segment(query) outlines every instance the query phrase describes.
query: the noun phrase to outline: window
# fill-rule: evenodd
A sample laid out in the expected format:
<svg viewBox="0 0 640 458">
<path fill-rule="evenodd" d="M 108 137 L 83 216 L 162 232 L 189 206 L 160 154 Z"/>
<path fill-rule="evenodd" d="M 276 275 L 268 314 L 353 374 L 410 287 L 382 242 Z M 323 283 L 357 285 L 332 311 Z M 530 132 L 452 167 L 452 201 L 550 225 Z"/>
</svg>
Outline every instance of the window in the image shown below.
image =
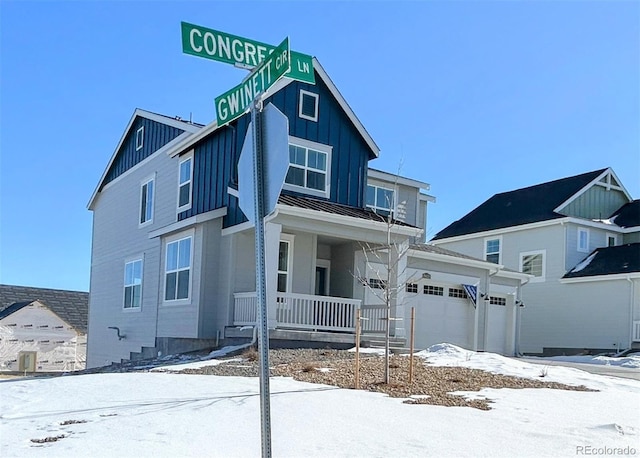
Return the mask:
<svg viewBox="0 0 640 458">
<path fill-rule="evenodd" d="M 154 187 L 154 179 L 152 178 L 144 182 L 141 187 L 140 217 L 139 223 L 142 225 L 151 222 L 153 218 L 153 209 Z"/>
<path fill-rule="evenodd" d="M 607 233 L 606 236 L 606 240 L 608 248 L 609 247 L 616 246 L 617 244 L 617 238 L 615 234 L 611 234 Z"/>
<path fill-rule="evenodd" d="M 520 268 L 521 272 L 532 275 L 537 278 L 531 281 L 540 281 L 544 280 L 545 274 L 545 250 L 540 251 L 526 252 L 520 254 Z"/>
<path fill-rule="evenodd" d="M 490 304 L 494 305 L 505 306 L 506 306 L 506 298 L 502 297 L 490 296 Z"/>
<path fill-rule="evenodd" d="M 165 285 L 165 301 L 171 301 L 189 298 L 191 261 L 191 253 L 192 237 L 190 236 L 166 244 Z"/>
<path fill-rule="evenodd" d="M 192 164 L 192 157 L 187 157 L 179 163 L 179 176 L 178 207 L 178 211 L 188 210 L 191 206 L 191 187 L 193 171 Z"/>
<path fill-rule="evenodd" d="M 370 278 L 368 282 L 368 286 L 373 289 L 386 289 L 386 281 L 374 278 Z"/>
<path fill-rule="evenodd" d="M 589 250 L 589 230 L 585 228 L 578 228 L 578 232 L 577 236 L 578 240 L 577 243 L 577 247 L 578 251 L 583 252 L 588 252 Z"/>
<path fill-rule="evenodd" d="M 318 103 L 319 95 L 314 93 L 309 92 L 304 90 L 300 90 L 299 101 L 299 117 L 308 120 L 317 122 L 318 118 Z"/>
<path fill-rule="evenodd" d="M 424 285 L 423 289 L 423 293 L 429 295 L 443 296 L 443 292 L 444 288 L 442 287 L 430 285 Z"/>
<path fill-rule="evenodd" d="M 382 210 L 382 211 L 391 212 L 394 207 L 394 190 L 372 185 L 367 185 L 366 204 L 367 206 L 375 211 Z"/>
<path fill-rule="evenodd" d="M 130 309 L 139 308 L 141 305 L 142 283 L 142 260 L 138 259 L 130 262 L 125 263 L 124 280 L 124 309 Z"/>
<path fill-rule="evenodd" d="M 418 284 L 414 283 L 407 283 L 406 286 L 406 291 L 409 293 L 417 293 L 418 291 Z"/>
<path fill-rule="evenodd" d="M 501 244 L 501 238 L 495 238 L 493 239 L 485 239 L 485 257 L 486 261 L 491 262 L 496 264 L 500 264 Z"/>
<path fill-rule="evenodd" d="M 448 291 L 448 295 L 449 297 L 466 299 L 468 297 L 464 289 L 454 288 L 449 288 Z"/>
<path fill-rule="evenodd" d="M 136 135 L 136 151 L 142 149 L 144 140 L 144 125 L 137 130 Z"/>
<path fill-rule="evenodd" d="M 294 142 L 289 144 L 289 168 L 285 180 L 285 186 L 289 189 L 322 197 L 329 197 L 329 184 L 328 171 L 330 168 L 330 147 L 312 142 L 296 139 Z"/>
<path fill-rule="evenodd" d="M 290 278 L 291 256 L 291 240 L 280 240 L 279 246 L 278 261 L 277 288 L 277 292 L 290 292 Z"/>
</svg>

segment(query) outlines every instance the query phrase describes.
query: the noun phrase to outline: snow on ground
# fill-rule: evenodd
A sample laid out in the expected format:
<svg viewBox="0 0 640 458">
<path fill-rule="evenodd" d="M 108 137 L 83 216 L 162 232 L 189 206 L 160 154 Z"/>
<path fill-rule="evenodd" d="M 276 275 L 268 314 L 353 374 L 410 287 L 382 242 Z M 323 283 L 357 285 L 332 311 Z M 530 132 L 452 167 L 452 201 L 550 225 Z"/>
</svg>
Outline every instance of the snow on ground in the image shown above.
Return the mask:
<svg viewBox="0 0 640 458">
<path fill-rule="evenodd" d="M 599 376 L 574 369 L 554 366 L 549 369 L 544 379 L 571 384 L 582 384 L 601 391 L 584 392 L 543 389 L 485 389 L 479 394 L 494 400 L 490 412 L 471 408 L 406 404 L 382 394 L 304 383 L 281 377 L 271 379 L 272 450 L 275 457 L 425 457 L 472 457 L 569 456 L 615 454 L 640 455 L 640 382 Z M 256 457 L 261 455 L 259 382 L 257 378 L 222 377 L 161 372 L 95 374 L 39 379 L 0 380 L 0 457 L 98 457 L 102 456 L 139 457 Z M 445 343 L 419 353 L 427 364 L 463 366 L 539 379 L 541 366 L 488 353 L 473 353 Z M 57 442 L 35 443 L 30 440 L 59 436 Z M 214 364 L 215 360 L 198 362 Z"/>
</svg>

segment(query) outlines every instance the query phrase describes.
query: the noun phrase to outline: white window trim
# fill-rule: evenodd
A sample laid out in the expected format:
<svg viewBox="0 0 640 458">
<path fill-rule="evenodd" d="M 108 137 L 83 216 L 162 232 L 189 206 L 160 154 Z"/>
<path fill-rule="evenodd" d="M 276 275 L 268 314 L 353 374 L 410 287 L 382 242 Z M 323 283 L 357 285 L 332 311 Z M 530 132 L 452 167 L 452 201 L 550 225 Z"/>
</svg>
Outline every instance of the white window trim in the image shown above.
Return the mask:
<svg viewBox="0 0 640 458">
<path fill-rule="evenodd" d="M 123 284 L 122 311 L 126 313 L 140 312 L 142 308 L 143 297 L 144 279 L 144 257 L 142 255 L 134 257 L 125 259 L 124 265 L 123 280 Z M 133 307 L 125 308 L 125 290 L 127 286 L 134 286 L 132 285 L 127 285 L 126 280 L 126 266 L 131 263 L 137 262 L 141 262 L 141 273 L 140 296 L 140 305 L 137 307 Z"/>
<path fill-rule="evenodd" d="M 483 243 L 483 260 L 487 261 L 487 243 L 488 241 L 497 240 L 499 241 L 498 262 L 498 264 L 502 264 L 503 242 L 502 236 L 500 235 L 501 236 L 486 237 L 484 238 Z M 491 253 L 489 254 L 493 254 L 495 253 Z"/>
<path fill-rule="evenodd" d="M 607 247 L 611 246 L 609 244 L 609 239 L 612 238 L 614 239 L 614 245 L 612 246 L 618 246 L 618 239 L 617 234 L 608 232 L 605 235 L 605 246 Z"/>
<path fill-rule="evenodd" d="M 298 114 L 300 118 L 316 122 L 318 121 L 319 94 L 314 93 L 301 89 L 299 95 L 299 109 Z M 305 95 L 315 97 L 315 111 L 313 117 L 303 114 L 302 110 L 304 97 Z"/>
<path fill-rule="evenodd" d="M 577 241 L 576 239 L 577 245 L 577 251 L 580 252 L 588 253 L 589 251 L 590 239 L 590 233 L 589 229 L 580 227 L 578 227 L 577 230 Z M 586 235 L 586 247 L 584 247 L 584 248 L 580 246 L 580 237 L 581 233 L 585 233 Z"/>
<path fill-rule="evenodd" d="M 138 223 L 139 227 L 143 227 L 148 225 L 152 223 L 154 218 L 155 210 L 156 183 L 155 182 L 156 174 L 154 173 L 153 175 L 149 176 L 141 181 L 140 186 L 140 196 L 139 201 L 140 203 L 138 215 Z M 143 222 L 140 221 L 142 209 L 143 186 L 153 181 L 153 192 L 151 202 L 151 215 L 149 219 Z"/>
<path fill-rule="evenodd" d="M 313 149 L 327 154 L 327 164 L 325 188 L 325 192 L 318 190 L 291 184 L 285 182 L 283 185 L 283 189 L 289 190 L 318 197 L 329 198 L 330 194 L 331 174 L 332 146 L 311 141 L 292 136 L 289 136 L 289 144 L 291 144 L 309 149 Z"/>
<path fill-rule="evenodd" d="M 191 161 L 190 174 L 188 181 L 190 189 L 189 192 L 189 199 L 187 203 L 182 206 L 177 206 L 177 214 L 185 211 L 191 209 L 192 205 L 193 197 L 193 186 L 194 158 L 193 150 L 188 153 L 180 157 L 178 165 L 177 176 L 177 199 L 176 203 L 179 204 L 181 183 L 180 182 L 180 170 L 183 163 L 187 161 Z M 181 184 L 184 185 L 186 182 Z"/>
<path fill-rule="evenodd" d="M 136 151 L 138 151 L 143 148 L 144 142 L 144 126 L 141 126 L 136 132 Z"/>
<path fill-rule="evenodd" d="M 277 270 L 277 274 L 286 273 L 287 279 L 286 289 L 285 293 L 292 293 L 293 260 L 293 256 L 294 244 L 295 235 L 291 234 L 281 233 L 280 236 L 278 246 L 278 254 L 279 252 L 279 246 L 280 242 L 284 242 L 288 244 L 287 263 L 288 270 L 286 272 Z M 277 290 L 277 280 L 276 282 L 276 292 Z"/>
<path fill-rule="evenodd" d="M 191 230 L 174 235 L 165 239 L 163 244 L 162 265 L 162 288 L 161 292 L 162 304 L 167 306 L 182 305 L 190 305 L 192 300 L 192 289 L 195 272 L 194 265 L 195 239 L 195 230 Z M 188 297 L 184 299 L 178 299 L 166 300 L 166 287 L 167 271 L 166 267 L 167 255 L 167 248 L 169 244 L 183 240 L 191 237 L 191 244 L 189 265 L 190 269 L 188 291 Z"/>
<path fill-rule="evenodd" d="M 376 205 L 370 205 L 366 204 L 366 207 L 371 209 L 375 211 L 378 210 L 385 211 L 389 211 L 395 215 L 396 213 L 396 200 L 397 190 L 395 187 L 391 187 L 387 186 L 374 184 L 370 183 L 367 183 L 367 187 L 371 186 L 376 188 Z M 377 189 L 382 189 L 390 191 L 393 193 L 393 201 L 391 204 L 391 208 L 386 208 L 378 206 L 377 199 Z M 365 204 L 366 202 L 366 194 L 365 196 Z"/>
<path fill-rule="evenodd" d="M 523 273 L 523 261 L 525 256 L 529 256 L 541 254 L 542 256 L 542 271 L 540 277 L 532 276 L 529 282 L 532 283 L 540 282 L 544 282 L 546 278 L 546 249 L 541 250 L 537 250 L 524 252 L 519 253 L 519 271 Z"/>
</svg>

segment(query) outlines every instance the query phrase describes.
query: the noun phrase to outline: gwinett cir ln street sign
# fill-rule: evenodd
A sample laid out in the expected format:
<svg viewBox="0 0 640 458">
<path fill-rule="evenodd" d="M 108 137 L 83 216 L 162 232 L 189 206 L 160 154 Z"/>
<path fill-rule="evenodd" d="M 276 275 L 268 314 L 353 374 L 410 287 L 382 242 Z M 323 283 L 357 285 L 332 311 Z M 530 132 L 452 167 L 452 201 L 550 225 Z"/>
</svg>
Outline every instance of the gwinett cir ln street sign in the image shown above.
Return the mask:
<svg viewBox="0 0 640 458">
<path fill-rule="evenodd" d="M 288 36 L 278 47 L 273 50 L 259 66 L 254 69 L 245 81 L 220 96 L 216 97 L 215 102 L 218 126 L 224 125 L 241 116 L 250 105 L 255 97 L 268 90 L 276 81 L 290 70 L 289 41 Z"/>
<path fill-rule="evenodd" d="M 275 47 L 271 45 L 230 34 L 184 22 L 181 22 L 183 52 L 187 54 L 233 64 L 239 64 L 244 66 L 253 67 L 258 65 L 272 52 Z M 286 76 L 299 81 L 315 84 L 315 79 L 313 70 L 312 57 L 308 55 L 291 51 L 291 68 Z"/>
</svg>

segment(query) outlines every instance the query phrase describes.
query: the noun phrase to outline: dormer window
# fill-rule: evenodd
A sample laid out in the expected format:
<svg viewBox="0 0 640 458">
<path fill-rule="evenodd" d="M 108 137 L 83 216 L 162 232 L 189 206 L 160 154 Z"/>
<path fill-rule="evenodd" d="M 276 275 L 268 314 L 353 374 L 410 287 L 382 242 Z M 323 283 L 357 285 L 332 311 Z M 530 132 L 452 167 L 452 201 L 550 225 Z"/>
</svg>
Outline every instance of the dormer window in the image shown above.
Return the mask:
<svg viewBox="0 0 640 458">
<path fill-rule="evenodd" d="M 183 158 L 179 163 L 178 201 L 178 212 L 182 212 L 191 208 L 192 188 L 193 164 L 193 156 L 191 155 Z"/>
<path fill-rule="evenodd" d="M 366 206 L 375 211 L 392 212 L 394 207 L 394 190 L 374 185 L 367 185 Z"/>
<path fill-rule="evenodd" d="M 300 118 L 312 121 L 317 122 L 318 118 L 318 105 L 319 95 L 314 93 L 309 92 L 304 90 L 300 90 L 299 101 L 299 116 Z"/>
<path fill-rule="evenodd" d="M 144 125 L 137 130 L 136 135 L 136 151 L 142 149 L 144 140 Z"/>
<path fill-rule="evenodd" d="M 578 228 L 577 239 L 577 248 L 579 252 L 589 252 L 589 230 L 585 228 Z"/>
</svg>

